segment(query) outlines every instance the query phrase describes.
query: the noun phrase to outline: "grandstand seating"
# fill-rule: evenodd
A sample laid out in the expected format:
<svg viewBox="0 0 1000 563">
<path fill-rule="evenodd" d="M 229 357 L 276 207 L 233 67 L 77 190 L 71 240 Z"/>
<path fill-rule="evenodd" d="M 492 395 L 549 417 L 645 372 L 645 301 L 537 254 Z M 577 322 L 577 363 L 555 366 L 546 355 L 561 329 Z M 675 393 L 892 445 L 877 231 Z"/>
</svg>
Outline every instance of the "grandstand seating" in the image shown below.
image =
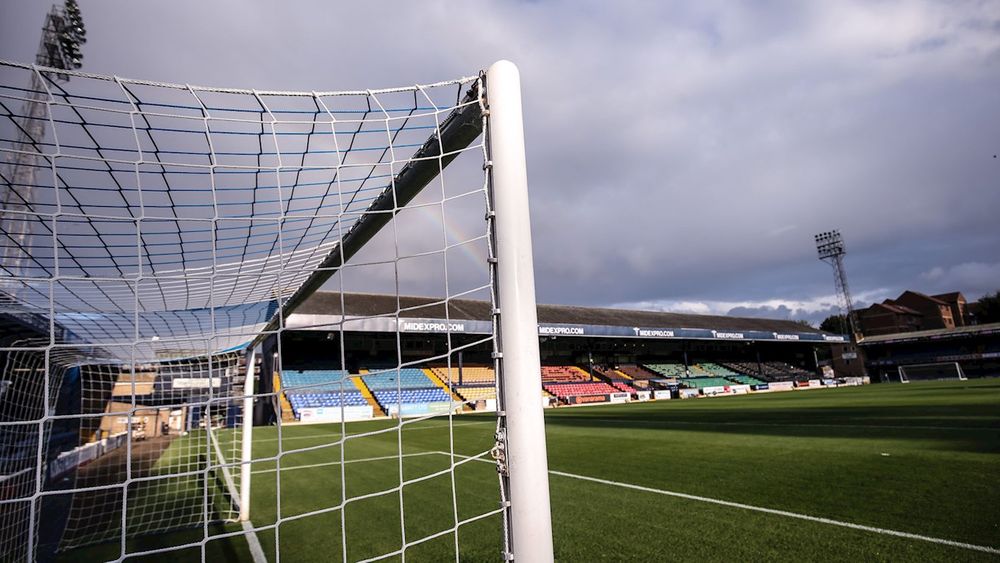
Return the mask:
<svg viewBox="0 0 1000 563">
<path fill-rule="evenodd" d="M 467 401 L 472 401 L 496 399 L 496 388 L 491 386 L 471 387 L 464 386 L 455 388 L 456 392 Z"/>
<path fill-rule="evenodd" d="M 680 363 L 672 362 L 668 363 L 657 363 L 645 364 L 642 366 L 663 377 L 686 377 L 687 373 L 684 365 Z"/>
<path fill-rule="evenodd" d="M 451 397 L 442 389 L 438 387 L 431 388 L 412 388 L 399 390 L 395 389 L 390 389 L 374 390 L 373 394 L 379 404 L 385 407 L 396 404 L 401 403 L 409 404 L 414 403 L 422 403 L 445 402 L 451 401 Z"/>
<path fill-rule="evenodd" d="M 693 364 L 688 366 L 689 373 L 689 377 L 693 377 L 712 376 L 713 373 L 705 369 L 699 364 Z"/>
<path fill-rule="evenodd" d="M 631 394 L 635 393 L 636 389 L 621 381 L 613 381 L 611 385 L 620 391 L 625 392 Z"/>
<path fill-rule="evenodd" d="M 448 402 L 453 398 L 426 375 L 422 369 L 416 368 L 400 368 L 377 371 L 372 371 L 360 377 L 371 391 L 373 396 L 379 405 L 388 413 L 390 405 Z"/>
<path fill-rule="evenodd" d="M 683 385 L 688 387 L 701 389 L 706 387 L 725 386 L 729 386 L 733 384 L 732 382 L 725 378 L 719 377 L 690 377 L 682 380 Z"/>
<path fill-rule="evenodd" d="M 359 391 L 349 391 L 342 393 L 291 393 L 286 396 L 293 410 L 297 414 L 300 408 L 315 408 L 349 406 L 363 406 L 368 404 Z"/>
<path fill-rule="evenodd" d="M 347 370 L 283 370 L 280 374 L 280 388 L 291 407 L 292 413 L 296 419 L 300 417 L 300 410 L 304 408 L 319 408 L 349 406 L 363 406 L 368 404 L 364 397 L 349 378 Z"/>
<path fill-rule="evenodd" d="M 543 387 L 548 391 L 559 398 L 584 395 L 597 395 L 623 392 L 618 389 L 606 383 L 600 382 L 584 382 L 582 383 L 571 383 L 549 384 Z"/>
<path fill-rule="evenodd" d="M 628 381 L 627 377 L 623 376 L 620 372 L 612 368 L 606 366 L 600 365 L 593 365 L 593 371 L 604 377 L 611 380 L 615 380 Z"/>
<path fill-rule="evenodd" d="M 356 390 L 348 378 L 350 374 L 345 370 L 282 370 L 281 375 L 281 383 L 283 390 L 290 393 L 297 392 L 311 393 L 332 392 L 339 392 L 343 390 Z"/>
<path fill-rule="evenodd" d="M 395 390 L 399 388 L 405 389 L 436 388 L 436 386 L 420 368 L 401 368 L 382 371 L 371 372 L 361 376 L 367 386 L 374 392 L 380 390 Z"/>
<path fill-rule="evenodd" d="M 738 374 L 735 371 L 722 365 L 710 362 L 702 362 L 697 364 L 702 370 L 714 376 L 727 377 Z"/>
<path fill-rule="evenodd" d="M 721 364 L 740 373 L 748 374 L 766 381 L 778 381 L 803 380 L 811 378 L 815 376 L 809 372 L 786 363 L 773 361 L 759 363 L 753 362 L 728 362 Z"/>
<path fill-rule="evenodd" d="M 574 366 L 541 366 L 541 377 L 543 384 L 551 383 L 580 381 L 585 382 L 591 380 L 590 376 L 582 370 Z"/>
<path fill-rule="evenodd" d="M 764 381 L 749 375 L 741 374 L 736 374 L 728 376 L 727 375 L 727 379 L 739 384 L 754 385 L 758 385 L 764 383 Z"/>
<path fill-rule="evenodd" d="M 618 366 L 618 369 L 635 380 L 645 380 L 659 378 L 660 375 L 652 372 L 636 364 L 623 364 Z"/>
<path fill-rule="evenodd" d="M 495 384 L 495 373 L 493 367 L 477 366 L 463 366 L 461 370 L 461 378 L 458 366 L 449 367 L 432 367 L 431 369 L 444 383 L 452 385 L 462 385 Z"/>
</svg>

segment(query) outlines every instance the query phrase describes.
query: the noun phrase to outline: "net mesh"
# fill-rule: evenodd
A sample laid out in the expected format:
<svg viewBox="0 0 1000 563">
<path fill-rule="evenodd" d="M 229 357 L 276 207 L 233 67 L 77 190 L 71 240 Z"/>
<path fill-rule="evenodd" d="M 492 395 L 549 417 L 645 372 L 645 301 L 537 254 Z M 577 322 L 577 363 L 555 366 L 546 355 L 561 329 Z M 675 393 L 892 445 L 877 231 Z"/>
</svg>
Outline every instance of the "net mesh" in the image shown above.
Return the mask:
<svg viewBox="0 0 1000 563">
<path fill-rule="evenodd" d="M 233 549 L 255 559 L 338 554 L 345 560 L 379 560 L 421 551 L 450 558 L 487 549 L 496 554 L 505 540 L 498 532 L 482 545 L 480 523 L 505 530 L 504 508 L 490 454 L 496 417 L 455 424 L 454 414 L 483 405 L 483 388 L 499 393 L 497 380 L 483 376 L 465 398 L 451 376 L 461 353 L 492 375 L 494 334 L 458 338 L 447 326 L 436 339 L 412 340 L 399 329 L 404 318 L 421 318 L 423 308 L 440 307 L 448 320 L 453 298 L 495 299 L 489 187 L 486 176 L 480 77 L 394 89 L 341 92 L 282 92 L 223 89 L 157 83 L 0 62 L 1 251 L 0 281 L 0 550 L 22 560 L 57 555 L 114 560 L 137 554 L 185 553 L 207 560 Z M 338 312 L 316 320 L 304 316 L 288 328 L 293 309 L 321 285 Z M 392 307 L 348 312 L 358 291 L 394 294 Z M 356 334 L 387 322 L 395 328 L 360 346 Z M 401 295 L 434 295 L 421 305 L 405 306 Z M 252 412 L 268 426 L 246 434 Z M 449 144 L 454 128 L 470 130 L 461 142 Z M 257 375 L 257 387 L 248 399 L 248 369 Z M 325 346 L 300 334 L 325 335 Z"/>
<path fill-rule="evenodd" d="M 952 379 L 965 380 L 966 376 L 961 366 L 958 362 L 933 362 L 919 364 L 899 365 L 898 370 L 899 379 L 903 382 Z"/>
</svg>

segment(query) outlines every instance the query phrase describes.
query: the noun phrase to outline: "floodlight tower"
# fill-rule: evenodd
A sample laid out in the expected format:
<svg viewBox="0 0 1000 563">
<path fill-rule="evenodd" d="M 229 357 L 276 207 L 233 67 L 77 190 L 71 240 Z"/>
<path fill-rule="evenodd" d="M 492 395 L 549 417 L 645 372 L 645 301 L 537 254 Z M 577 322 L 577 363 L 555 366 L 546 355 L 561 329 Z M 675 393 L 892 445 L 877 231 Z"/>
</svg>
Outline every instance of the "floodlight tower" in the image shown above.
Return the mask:
<svg viewBox="0 0 1000 563">
<path fill-rule="evenodd" d="M 819 259 L 827 263 L 833 268 L 835 285 L 839 308 L 844 315 L 848 325 L 848 329 L 853 343 L 856 343 L 861 334 L 849 289 L 846 272 L 843 261 L 846 250 L 841 234 L 838 230 L 832 230 L 815 235 L 815 242 Z"/>
<path fill-rule="evenodd" d="M 11 159 L 8 163 L 8 180 L 0 184 L 0 228 L 9 238 L 10 244 L 5 246 L 4 267 L 14 273 L 25 254 L 22 250 L 29 245 L 30 225 L 26 214 L 33 199 L 39 147 L 45 137 L 47 120 L 47 87 L 38 71 L 31 73 L 30 86 L 25 93 Z M 82 65 L 81 45 L 86 42 L 86 32 L 78 3 L 74 0 L 66 0 L 63 5 L 54 4 L 46 15 L 41 38 L 35 61 L 40 66 L 68 70 L 79 69 Z M 65 82 L 70 79 L 69 74 L 49 74 L 51 80 Z"/>
</svg>

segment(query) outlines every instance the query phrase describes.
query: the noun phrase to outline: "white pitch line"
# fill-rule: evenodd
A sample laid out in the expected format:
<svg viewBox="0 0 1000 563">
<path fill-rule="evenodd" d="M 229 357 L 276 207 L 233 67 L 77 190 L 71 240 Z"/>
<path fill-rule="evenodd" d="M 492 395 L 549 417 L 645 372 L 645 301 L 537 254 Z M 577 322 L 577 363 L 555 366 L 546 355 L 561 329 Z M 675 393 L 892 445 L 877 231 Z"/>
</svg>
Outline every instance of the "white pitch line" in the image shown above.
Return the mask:
<svg viewBox="0 0 1000 563">
<path fill-rule="evenodd" d="M 784 427 L 851 428 L 871 430 L 883 429 L 920 430 L 950 430 L 967 432 L 972 431 L 998 431 L 998 428 L 980 427 L 923 426 L 840 424 L 806 423 L 775 423 L 727 421 L 710 422 L 706 421 L 682 421 L 668 420 L 599 418 L 581 417 L 574 420 L 608 422 L 631 423 L 662 425 L 731 426 L 753 426 Z"/>
<path fill-rule="evenodd" d="M 253 525 L 250 520 L 246 520 L 241 523 L 248 546 L 254 563 L 267 563 L 267 559 Z"/>
<path fill-rule="evenodd" d="M 443 453 L 436 451 L 428 451 L 400 455 L 391 455 L 375 457 L 347 460 L 342 463 L 347 464 L 366 462 L 385 460 L 394 460 L 400 457 L 411 457 L 438 454 Z M 297 469 L 301 469 L 340 465 L 341 461 L 333 461 L 320 463 L 304 465 L 282 466 L 280 471 L 288 471 Z M 277 472 L 278 468 L 256 470 L 251 472 L 252 475 Z"/>
<path fill-rule="evenodd" d="M 782 510 L 756 506 L 747 504 L 632 484 L 591 477 L 554 470 L 549 470 L 550 474 L 568 478 L 586 481 L 640 491 L 746 510 L 781 516 L 863 531 L 932 543 L 987 553 L 996 555 L 1000 555 L 1000 548 L 973 544 L 918 534 L 858 524 Z M 476 461 L 493 464 L 492 460 L 478 459 Z M 439 451 L 435 453 L 445 455 L 451 455 L 446 452 Z M 471 457 L 458 454 L 454 454 L 458 457 Z"/>
</svg>

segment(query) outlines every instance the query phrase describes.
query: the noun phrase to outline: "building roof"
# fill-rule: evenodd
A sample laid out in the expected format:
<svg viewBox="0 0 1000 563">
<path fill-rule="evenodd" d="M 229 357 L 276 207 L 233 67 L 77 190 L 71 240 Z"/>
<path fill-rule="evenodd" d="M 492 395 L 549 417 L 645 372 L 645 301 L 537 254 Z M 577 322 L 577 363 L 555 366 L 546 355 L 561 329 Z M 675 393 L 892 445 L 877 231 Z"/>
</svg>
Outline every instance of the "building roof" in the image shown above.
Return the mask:
<svg viewBox="0 0 1000 563">
<path fill-rule="evenodd" d="M 956 291 L 957 292 L 952 292 L 940 294 L 932 296 L 937 299 L 947 302 L 958 301 L 958 300 L 965 301 L 964 295 L 960 292 Z"/>
<path fill-rule="evenodd" d="M 859 345 L 870 345 L 927 340 L 934 340 L 981 335 L 1000 334 L 1000 323 L 990 323 L 986 324 L 965 326 L 898 333 L 864 337 L 859 341 Z"/>
<path fill-rule="evenodd" d="M 901 299 L 905 296 L 909 294 L 917 297 L 923 299 L 927 300 L 939 305 L 947 306 L 949 304 L 940 299 L 918 292 L 910 290 L 906 290 L 894 301 L 897 301 Z"/>
<path fill-rule="evenodd" d="M 898 314 L 922 315 L 922 313 L 902 305 L 895 303 L 890 300 L 886 300 L 882 303 L 876 303 L 870 306 L 869 309 L 878 308 L 885 309 Z"/>
<path fill-rule="evenodd" d="M 538 304 L 537 309 L 539 323 L 599 325 L 621 327 L 675 327 L 716 330 L 785 332 L 823 334 L 820 330 L 789 320 L 736 317 L 574 306 Z M 393 315 L 397 308 L 397 297 L 392 295 L 328 292 L 321 291 L 312 295 L 294 313 L 306 315 L 341 315 L 344 308 L 347 316 Z M 399 298 L 400 316 L 410 318 L 427 318 L 459 320 L 490 320 L 490 306 L 488 301 L 467 299 L 451 299 L 448 303 L 447 317 L 444 304 L 439 298 L 403 296 Z"/>
</svg>

